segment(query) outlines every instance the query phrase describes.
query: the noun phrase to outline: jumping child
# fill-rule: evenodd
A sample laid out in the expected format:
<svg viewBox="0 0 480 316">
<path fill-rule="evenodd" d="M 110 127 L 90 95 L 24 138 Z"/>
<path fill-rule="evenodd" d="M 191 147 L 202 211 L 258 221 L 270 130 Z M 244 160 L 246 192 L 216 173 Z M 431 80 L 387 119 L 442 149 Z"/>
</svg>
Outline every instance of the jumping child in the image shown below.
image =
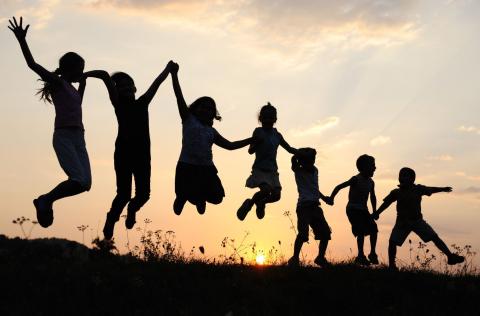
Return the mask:
<svg viewBox="0 0 480 316">
<path fill-rule="evenodd" d="M 351 178 L 347 181 L 336 186 L 330 196 L 333 201 L 337 193 L 343 188 L 350 187 L 348 199 L 348 203 L 346 209 L 347 216 L 352 226 L 352 232 L 357 240 L 358 254 L 355 260 L 356 263 L 364 265 L 373 264 L 378 264 L 378 257 L 375 251 L 378 231 L 376 223 L 372 218 L 367 205 L 369 195 L 373 211 L 375 211 L 377 202 L 375 194 L 373 176 L 376 169 L 374 157 L 367 155 L 362 155 L 356 160 L 356 165 L 359 173 Z M 371 249 L 367 259 L 364 254 L 364 236 L 370 236 L 370 241 Z"/>
<path fill-rule="evenodd" d="M 218 204 L 222 202 L 225 193 L 216 168 L 213 162 L 212 148 L 213 144 L 228 150 L 235 150 L 251 144 L 251 138 L 233 142 L 227 140 L 219 134 L 213 126 L 214 120 L 220 120 L 215 101 L 210 97 L 206 96 L 198 98 L 189 107 L 185 102 L 178 78 L 179 65 L 174 63 L 170 68 L 174 92 L 177 100 L 178 109 L 182 122 L 182 149 L 176 169 L 175 182 L 175 188 L 176 198 L 172 207 L 176 215 L 180 215 L 187 201 L 195 205 L 199 214 L 204 214 L 206 207 L 206 203 Z"/>
<path fill-rule="evenodd" d="M 262 219 L 265 215 L 265 204 L 279 201 L 281 197 L 281 185 L 279 179 L 278 168 L 276 160 L 278 145 L 282 146 L 286 151 L 292 154 L 297 154 L 297 149 L 293 148 L 288 144 L 280 133 L 273 127 L 277 120 L 277 109 L 269 103 L 261 108 L 258 119 L 262 126 L 255 129 L 252 136 L 252 142 L 248 151 L 251 154 L 255 153 L 255 159 L 250 176 L 246 181 L 246 187 L 253 188 L 258 188 L 261 190 L 256 192 L 251 199 L 246 199 L 237 211 L 237 215 L 238 219 L 243 221 L 255 203 L 257 218 Z"/>
<path fill-rule="evenodd" d="M 37 221 L 44 229 L 53 223 L 53 203 L 60 199 L 78 194 L 89 190 L 91 186 L 91 173 L 89 160 L 84 137 L 84 127 L 82 121 L 82 101 L 85 88 L 85 81 L 83 77 L 83 72 L 85 63 L 82 57 L 73 52 L 66 53 L 59 59 L 59 67 L 53 72 L 48 71 L 34 60 L 27 43 L 26 36 L 29 26 L 23 27 L 23 20 L 21 16 L 19 24 L 14 16 L 8 27 L 15 35 L 19 43 L 28 67 L 38 74 L 43 82 L 43 87 L 39 90 L 40 98 L 46 102 L 53 103 L 55 110 L 55 118 L 53 138 L 53 145 L 56 155 L 61 167 L 68 176 L 68 180 L 63 181 L 48 193 L 41 195 L 32 201 L 36 209 Z M 71 85 L 75 82 L 80 82 L 78 90 Z"/>
<path fill-rule="evenodd" d="M 453 265 L 459 263 L 464 262 L 465 258 L 457 254 L 451 252 L 445 243 L 440 238 L 429 224 L 423 218 L 421 211 L 421 201 L 423 195 L 429 196 L 435 193 L 452 191 L 452 187 L 429 187 L 418 184 L 415 184 L 416 175 L 414 170 L 410 168 L 404 167 L 399 171 L 399 183 L 398 188 L 391 191 L 377 211 L 372 214 L 373 219 L 378 220 L 381 213 L 390 206 L 393 202 L 397 201 L 397 215 L 396 222 L 392 230 L 389 240 L 388 254 L 389 256 L 389 267 L 395 270 L 397 269 L 395 261 L 397 246 L 401 247 L 409 234 L 413 231 L 425 242 L 433 241 L 437 248 L 447 256 L 449 265 Z"/>
</svg>

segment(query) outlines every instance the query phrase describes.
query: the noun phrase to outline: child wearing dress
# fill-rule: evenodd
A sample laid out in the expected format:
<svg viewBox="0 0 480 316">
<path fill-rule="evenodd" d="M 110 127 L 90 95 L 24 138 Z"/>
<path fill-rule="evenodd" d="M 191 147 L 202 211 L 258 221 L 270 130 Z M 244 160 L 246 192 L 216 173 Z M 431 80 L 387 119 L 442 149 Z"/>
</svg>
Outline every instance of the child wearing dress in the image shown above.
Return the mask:
<svg viewBox="0 0 480 316">
<path fill-rule="evenodd" d="M 279 145 L 292 154 L 297 154 L 297 149 L 293 148 L 288 144 L 280 133 L 273 127 L 277 120 L 277 109 L 269 103 L 261 108 L 258 119 L 262 126 L 255 129 L 252 136 L 252 143 L 249 148 L 249 154 L 255 153 L 255 160 L 252 169 L 251 174 L 246 182 L 246 187 L 253 188 L 259 188 L 260 190 L 254 194 L 252 198 L 246 199 L 238 210 L 237 215 L 238 219 L 243 221 L 248 213 L 255 204 L 256 206 L 256 212 L 258 219 L 262 219 L 265 215 L 265 204 L 279 201 L 281 196 L 281 185 L 279 179 L 278 168 L 276 160 L 277 150 Z"/>
</svg>

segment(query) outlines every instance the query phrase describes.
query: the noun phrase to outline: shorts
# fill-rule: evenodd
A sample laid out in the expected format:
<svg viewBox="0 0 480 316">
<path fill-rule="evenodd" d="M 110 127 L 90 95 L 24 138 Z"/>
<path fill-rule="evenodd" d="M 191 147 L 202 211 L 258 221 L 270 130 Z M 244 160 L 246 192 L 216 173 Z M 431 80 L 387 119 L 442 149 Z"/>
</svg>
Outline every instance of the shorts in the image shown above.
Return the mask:
<svg viewBox="0 0 480 316">
<path fill-rule="evenodd" d="M 309 239 L 309 226 L 312 228 L 314 235 L 315 240 L 331 240 L 331 230 L 324 216 L 323 211 L 320 206 L 318 201 L 313 201 L 304 203 L 306 202 L 297 205 L 296 214 L 297 212 L 297 220 L 298 238 L 304 242 L 307 242 Z"/>
<path fill-rule="evenodd" d="M 251 174 L 246 181 L 246 187 L 253 188 L 257 188 L 264 184 L 268 185 L 273 189 L 281 189 L 281 185 L 279 180 L 279 176 L 278 172 L 274 171 L 265 171 L 258 169 L 252 169 Z"/>
<path fill-rule="evenodd" d="M 391 235 L 389 241 L 394 244 L 401 247 L 408 236 L 412 231 L 418 235 L 424 242 L 428 242 L 432 240 L 438 236 L 431 226 L 423 219 L 419 219 L 417 220 L 396 222 L 392 230 Z"/>
<path fill-rule="evenodd" d="M 378 232 L 377 225 L 368 210 L 369 209 L 349 206 L 347 205 L 346 211 L 348 219 L 352 226 L 352 232 L 355 237 L 362 236 L 367 236 Z"/>
<path fill-rule="evenodd" d="M 205 201 L 213 204 L 217 204 L 221 203 L 225 194 L 222 184 L 217 174 L 218 172 L 215 166 L 194 165 L 182 162 L 178 162 L 176 167 L 175 184 L 175 192 L 177 197 L 188 201 L 193 204 Z"/>
<path fill-rule="evenodd" d="M 77 128 L 59 128 L 54 130 L 53 139 L 53 145 L 56 155 L 61 167 L 67 175 L 70 180 L 78 182 L 84 189 L 89 190 L 91 187 L 92 180 L 89 159 L 84 138 L 84 133 L 83 129 Z"/>
</svg>

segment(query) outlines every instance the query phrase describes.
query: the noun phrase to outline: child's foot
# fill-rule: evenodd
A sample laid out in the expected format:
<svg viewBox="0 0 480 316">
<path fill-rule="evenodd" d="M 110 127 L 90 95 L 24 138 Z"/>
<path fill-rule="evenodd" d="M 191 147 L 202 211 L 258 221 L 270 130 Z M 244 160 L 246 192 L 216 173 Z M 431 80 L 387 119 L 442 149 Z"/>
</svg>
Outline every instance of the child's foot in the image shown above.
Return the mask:
<svg viewBox="0 0 480 316">
<path fill-rule="evenodd" d="M 197 202 L 196 206 L 197 212 L 201 215 L 203 215 L 205 213 L 206 209 L 206 201 L 199 201 L 201 202 Z"/>
<path fill-rule="evenodd" d="M 291 257 L 288 261 L 288 266 L 293 267 L 298 267 L 300 266 L 300 262 L 298 257 Z"/>
<path fill-rule="evenodd" d="M 258 219 L 263 219 L 265 215 L 265 203 L 258 203 L 260 204 L 256 204 L 256 214 Z"/>
<path fill-rule="evenodd" d="M 134 226 L 136 222 L 136 211 L 133 211 L 129 209 L 127 209 L 127 216 L 125 222 L 125 227 L 128 229 L 132 229 Z"/>
<path fill-rule="evenodd" d="M 43 195 L 33 200 L 33 203 L 36 209 L 37 220 L 38 224 L 44 228 L 45 228 L 49 227 L 53 222 L 53 212 L 52 205 L 46 201 L 46 199 Z"/>
<path fill-rule="evenodd" d="M 106 240 L 110 240 L 113 236 L 115 223 L 116 223 L 116 219 L 115 221 L 107 212 L 107 215 L 105 223 L 103 230 L 104 237 Z"/>
<path fill-rule="evenodd" d="M 368 256 L 368 260 L 369 260 L 371 264 L 379 264 L 378 257 L 376 253 L 370 253 Z"/>
<path fill-rule="evenodd" d="M 457 255 L 459 254 L 453 254 L 452 252 L 452 254 L 448 256 L 448 265 L 453 265 L 464 262 L 465 261 L 465 257 L 463 256 Z"/>
<path fill-rule="evenodd" d="M 176 215 L 180 215 L 181 214 L 186 203 L 186 200 L 176 197 L 175 202 L 174 200 L 173 208 L 174 212 Z"/>
<path fill-rule="evenodd" d="M 314 263 L 318 265 L 319 266 L 324 268 L 331 265 L 326 259 L 325 257 L 318 256 L 314 259 Z"/>
<path fill-rule="evenodd" d="M 246 199 L 238 210 L 237 213 L 237 218 L 242 221 L 244 220 L 246 216 L 253 206 L 254 202 L 250 199 Z"/>
<path fill-rule="evenodd" d="M 357 264 L 361 265 L 368 266 L 370 263 L 366 257 L 364 256 L 366 255 L 359 255 L 355 258 L 354 262 Z"/>
</svg>

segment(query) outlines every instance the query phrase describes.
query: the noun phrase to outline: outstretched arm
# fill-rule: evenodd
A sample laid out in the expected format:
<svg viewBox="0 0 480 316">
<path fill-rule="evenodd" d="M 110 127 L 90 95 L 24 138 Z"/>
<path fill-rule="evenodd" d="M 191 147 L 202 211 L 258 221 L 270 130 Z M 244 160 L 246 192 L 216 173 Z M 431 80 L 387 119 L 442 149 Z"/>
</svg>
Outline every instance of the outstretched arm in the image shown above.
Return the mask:
<svg viewBox="0 0 480 316">
<path fill-rule="evenodd" d="M 116 106 L 118 102 L 118 93 L 114 83 L 107 71 L 101 70 L 93 70 L 84 73 L 84 78 L 89 78 L 87 77 L 95 78 L 99 79 L 103 81 L 106 87 L 109 94 L 109 97 L 113 105 Z"/>
<path fill-rule="evenodd" d="M 345 188 L 350 186 L 351 185 L 352 179 L 349 179 L 349 180 L 340 184 L 335 187 L 330 196 L 331 201 L 333 202 L 335 197 L 338 193 L 341 190 Z"/>
<path fill-rule="evenodd" d="M 183 120 L 187 117 L 188 113 L 188 108 L 183 95 L 178 78 L 178 73 L 179 67 L 177 63 L 172 62 L 172 66 L 171 64 L 170 69 L 171 74 L 173 87 L 174 91 L 177 101 L 178 108 L 181 119 Z"/>
<path fill-rule="evenodd" d="M 174 62 L 170 61 L 169 62 L 165 68 L 153 82 L 146 92 L 138 99 L 144 99 L 142 100 L 146 103 L 144 104 L 150 104 L 158 89 L 167 77 L 171 68 Z"/>
<path fill-rule="evenodd" d="M 443 192 L 448 192 L 446 193 L 452 192 L 452 188 L 450 187 L 426 187 L 430 194 L 433 194 Z"/>
<path fill-rule="evenodd" d="M 252 139 L 253 138 L 248 138 L 243 140 L 232 142 L 229 141 L 222 136 L 216 131 L 215 132 L 214 143 L 218 146 L 228 150 L 233 150 L 241 148 L 246 146 L 250 144 Z"/>
<path fill-rule="evenodd" d="M 383 202 L 377 210 L 372 213 L 372 217 L 376 220 L 378 220 L 381 213 L 387 209 L 394 201 L 390 200 L 387 200 Z"/>
<path fill-rule="evenodd" d="M 298 150 L 290 146 L 285 140 L 281 134 L 280 135 L 281 139 L 280 141 L 280 145 L 288 152 L 293 155 L 298 153 Z"/>
<path fill-rule="evenodd" d="M 19 43 L 23 54 L 29 68 L 39 75 L 43 81 L 52 83 L 59 82 L 59 77 L 55 74 L 47 70 L 42 66 L 36 63 L 30 50 L 26 40 L 26 35 L 30 25 L 28 25 L 23 29 L 23 19 L 21 16 L 19 24 L 14 16 L 13 19 L 9 21 L 10 26 L 7 27 L 13 32 Z"/>
</svg>

